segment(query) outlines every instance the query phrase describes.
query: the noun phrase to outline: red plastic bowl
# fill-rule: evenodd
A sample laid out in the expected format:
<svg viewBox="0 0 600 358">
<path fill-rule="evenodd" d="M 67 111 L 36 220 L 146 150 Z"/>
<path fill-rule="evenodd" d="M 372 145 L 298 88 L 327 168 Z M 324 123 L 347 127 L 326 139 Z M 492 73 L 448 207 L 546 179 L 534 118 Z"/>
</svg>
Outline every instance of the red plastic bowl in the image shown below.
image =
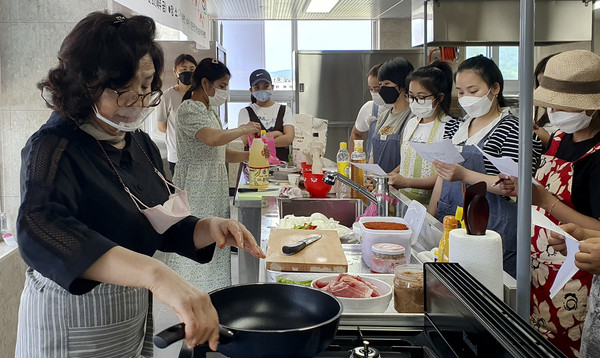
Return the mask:
<svg viewBox="0 0 600 358">
<path fill-rule="evenodd" d="M 327 184 L 323 182 L 324 174 L 313 174 L 310 172 L 304 171 L 304 183 L 306 190 L 310 193 L 310 197 L 315 198 L 325 198 L 327 194 L 331 190 L 332 186 Z"/>
<path fill-rule="evenodd" d="M 302 173 L 304 174 L 306 172 L 311 173 L 312 171 L 312 165 L 307 164 L 306 162 L 301 162 Z"/>
</svg>

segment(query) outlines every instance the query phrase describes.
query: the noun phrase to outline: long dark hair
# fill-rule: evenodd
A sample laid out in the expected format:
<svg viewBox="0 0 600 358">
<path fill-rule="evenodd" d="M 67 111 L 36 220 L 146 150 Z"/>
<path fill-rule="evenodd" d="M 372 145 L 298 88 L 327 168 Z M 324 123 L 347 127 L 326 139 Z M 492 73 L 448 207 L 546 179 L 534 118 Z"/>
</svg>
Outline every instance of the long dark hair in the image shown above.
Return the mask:
<svg viewBox="0 0 600 358">
<path fill-rule="evenodd" d="M 409 87 L 410 82 L 417 81 L 438 99 L 440 93 L 444 93 L 444 99 L 440 102 L 440 107 L 447 116 L 450 109 L 452 94 L 452 83 L 453 85 L 452 69 L 448 63 L 440 61 L 437 61 L 429 65 L 422 67 L 411 73 L 406 80 L 406 86 Z"/>
<path fill-rule="evenodd" d="M 153 61 L 155 72 L 151 86 L 151 90 L 159 90 L 162 86 L 161 77 L 164 61 L 162 49 L 154 40 L 156 26 L 151 18 L 144 16 L 135 16 L 128 18 L 119 13 L 93 12 L 80 21 L 65 38 L 58 53 L 59 64 L 48 72 L 48 76 L 37 84 L 38 90 L 49 90 L 51 97 L 47 106 L 59 112 L 63 118 L 81 125 L 93 112 L 93 106 L 106 88 L 117 89 L 122 88 L 128 84 L 136 73 L 139 61 L 144 55 L 149 54 Z"/>
<path fill-rule="evenodd" d="M 499 106 L 502 107 L 506 106 L 506 102 L 503 96 L 504 82 L 502 73 L 494 61 L 482 55 L 480 55 L 464 60 L 459 66 L 454 76 L 455 81 L 458 73 L 465 71 L 471 71 L 479 75 L 491 89 L 495 82 L 499 84 L 500 90 L 497 96 Z"/>
<path fill-rule="evenodd" d="M 199 62 L 192 76 L 192 81 L 191 86 L 183 97 L 183 101 L 191 98 L 192 93 L 201 86 L 201 82 L 204 77 L 211 83 L 226 76 L 231 76 L 231 74 L 227 67 L 223 63 L 212 58 L 205 58 Z"/>
<path fill-rule="evenodd" d="M 555 53 L 545 57 L 538 62 L 535 68 L 534 73 L 534 89 L 539 87 L 538 75 L 545 72 L 545 69 L 548 62 L 552 57 L 559 53 Z M 538 117 L 539 106 L 535 106 L 534 113 L 534 119 L 537 125 L 541 127 L 549 123 L 548 113 L 546 111 L 538 120 L 537 115 Z"/>
</svg>

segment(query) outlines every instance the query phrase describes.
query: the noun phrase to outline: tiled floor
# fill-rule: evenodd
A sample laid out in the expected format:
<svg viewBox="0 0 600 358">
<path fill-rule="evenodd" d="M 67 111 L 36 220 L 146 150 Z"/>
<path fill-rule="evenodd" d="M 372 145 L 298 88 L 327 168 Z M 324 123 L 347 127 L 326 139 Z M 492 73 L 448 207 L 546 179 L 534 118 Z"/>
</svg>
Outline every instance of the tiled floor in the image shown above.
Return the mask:
<svg viewBox="0 0 600 358">
<path fill-rule="evenodd" d="M 155 299 L 153 310 L 155 332 L 158 332 L 175 324 L 179 323 L 179 319 L 169 307 L 160 302 Z M 178 342 L 164 349 L 155 348 L 154 353 L 156 358 L 177 358 L 182 344 Z M 239 283 L 238 261 L 238 257 L 237 253 L 232 253 L 231 258 L 232 280 L 232 284 L 236 284 Z M 236 211 L 235 208 L 231 207 L 232 218 L 235 218 Z M 160 253 L 157 253 L 156 257 L 160 259 L 161 257 Z"/>
</svg>

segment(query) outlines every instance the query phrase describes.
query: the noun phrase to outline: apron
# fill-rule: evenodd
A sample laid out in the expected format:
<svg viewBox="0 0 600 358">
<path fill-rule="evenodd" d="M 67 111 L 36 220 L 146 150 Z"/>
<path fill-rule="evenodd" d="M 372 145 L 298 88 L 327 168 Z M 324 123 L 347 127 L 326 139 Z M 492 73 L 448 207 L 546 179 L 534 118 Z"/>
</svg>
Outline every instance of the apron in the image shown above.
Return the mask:
<svg viewBox="0 0 600 358">
<path fill-rule="evenodd" d="M 254 111 L 251 106 L 245 107 L 249 114 L 250 121 L 259 123 L 261 127 L 261 130 L 265 130 L 266 132 L 277 131 L 284 133 L 283 117 L 284 117 L 286 109 L 286 105 L 280 105 L 274 126 L 270 128 L 266 128 L 262 123 Z M 288 146 L 284 147 L 276 147 L 276 155 L 278 159 L 285 162 L 289 161 L 289 147 Z M 245 150 L 248 151 L 249 150 L 249 146 L 245 146 Z"/>
<path fill-rule="evenodd" d="M 382 121 L 378 124 L 379 121 L 373 121 L 369 127 L 369 142 L 371 143 L 373 162 L 374 164 L 378 164 L 386 173 L 388 173 L 395 169 L 400 163 L 400 152 L 401 134 L 407 120 L 411 114 L 410 110 L 408 110 L 406 115 L 399 127 L 397 133 L 387 134 L 381 134 L 380 132 L 381 128 L 385 123 L 391 112 L 390 108 L 386 113 Z"/>
<path fill-rule="evenodd" d="M 74 295 L 33 269 L 28 268 L 19 311 L 17 341 L 15 358 L 45 357 L 52 358 L 68 358 L 87 357 L 104 358 L 127 357 L 153 357 L 152 337 L 153 331 L 152 308 L 152 296 L 147 289 L 121 286 L 101 283 L 84 295 Z"/>
<path fill-rule="evenodd" d="M 513 277 L 516 277 L 516 248 L 517 228 L 515 224 L 517 217 L 517 203 L 504 196 L 499 195 L 487 192 L 486 196 L 489 206 L 489 214 L 488 229 L 496 232 L 502 237 L 503 257 L 503 269 Z M 436 217 L 441 223 L 445 215 L 455 215 L 457 206 L 463 206 L 464 199 L 462 185 L 462 181 L 449 182 L 444 180 L 443 182 L 441 195 L 437 206 Z M 461 154 L 466 160 L 461 164 L 464 168 L 485 174 L 486 170 L 483 156 L 475 146 L 471 145 L 464 145 Z M 482 148 L 487 140 L 502 121 L 501 119 L 478 143 L 477 147 Z"/>
<path fill-rule="evenodd" d="M 424 176 L 429 176 L 434 174 L 435 170 L 432 163 L 428 162 L 424 162 L 420 155 L 419 156 L 409 142 L 420 123 L 423 119 L 419 119 L 417 123 L 408 136 L 406 141 L 402 141 L 401 148 L 401 157 L 405 159 L 400 163 L 399 174 L 404 177 L 413 178 L 420 178 L 424 177 L 423 173 L 424 169 L 428 169 L 431 174 L 427 174 Z M 409 199 L 418 201 L 424 205 L 428 205 L 431 197 L 432 190 L 409 188 L 400 189 L 400 192 L 407 196 Z M 439 115 L 433 122 L 432 128 L 429 136 L 426 141 L 426 143 L 431 143 L 433 142 L 442 123 Z"/>
<path fill-rule="evenodd" d="M 373 102 L 371 115 L 368 119 L 367 122 L 369 123 L 369 127 L 372 122 L 376 122 L 378 115 L 379 109 L 379 105 Z M 364 146 L 366 149 L 367 156 L 369 156 L 371 152 L 371 145 L 368 136 L 367 137 L 366 142 Z"/>
<path fill-rule="evenodd" d="M 535 328 L 551 342 L 570 357 L 576 357 L 580 346 L 583 323 L 587 309 L 589 291 L 593 275 L 579 270 L 552 300 L 549 296 L 549 290 L 563 262 L 565 257 L 551 248 L 548 244 L 547 238 L 550 232 L 536 225 L 531 240 L 532 247 L 531 260 L 531 324 Z M 572 201 L 572 183 L 575 164 L 582 159 L 600 149 L 600 142 L 573 163 L 554 157 L 565 134 L 558 129 L 553 138 L 547 154 L 542 155 L 541 166 L 536 175 L 536 180 L 569 207 L 574 208 Z M 560 224 L 558 220 L 538 206 L 534 207 L 555 223 Z"/>
</svg>

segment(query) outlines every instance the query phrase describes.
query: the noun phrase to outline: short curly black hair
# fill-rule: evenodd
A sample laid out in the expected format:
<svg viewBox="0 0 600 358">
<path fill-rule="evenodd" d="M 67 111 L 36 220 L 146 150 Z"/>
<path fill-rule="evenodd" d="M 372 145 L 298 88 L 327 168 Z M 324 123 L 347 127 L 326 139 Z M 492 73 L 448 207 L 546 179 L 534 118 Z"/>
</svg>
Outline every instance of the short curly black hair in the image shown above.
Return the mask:
<svg viewBox="0 0 600 358">
<path fill-rule="evenodd" d="M 154 40 L 156 25 L 151 18 L 144 16 L 135 16 L 128 18 L 119 13 L 93 12 L 80 21 L 65 38 L 58 53 L 59 64 L 48 72 L 48 76 L 36 85 L 41 90 L 49 90 L 51 97 L 49 106 L 60 113 L 65 120 L 70 120 L 77 124 L 83 124 L 93 112 L 93 106 L 106 88 L 117 89 L 125 87 L 136 73 L 139 61 L 144 55 L 150 54 L 156 71 L 151 86 L 152 90 L 158 90 L 162 87 L 161 76 L 163 70 L 164 58 L 162 49 Z"/>
</svg>

